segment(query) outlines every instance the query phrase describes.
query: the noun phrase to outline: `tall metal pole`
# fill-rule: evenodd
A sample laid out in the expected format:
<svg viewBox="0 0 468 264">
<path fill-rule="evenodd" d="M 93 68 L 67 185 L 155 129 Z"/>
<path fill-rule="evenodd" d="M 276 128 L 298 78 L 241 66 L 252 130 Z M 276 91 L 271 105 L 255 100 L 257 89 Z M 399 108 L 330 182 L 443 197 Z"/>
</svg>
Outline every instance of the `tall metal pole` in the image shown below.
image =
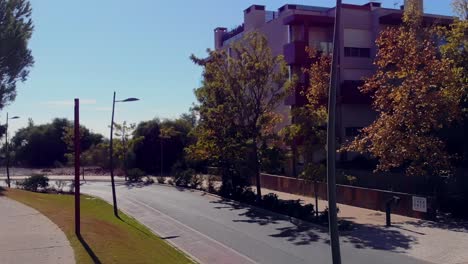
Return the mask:
<svg viewBox="0 0 468 264">
<path fill-rule="evenodd" d="M 75 232 L 78 237 L 80 234 L 80 136 L 79 113 L 79 99 L 75 99 L 74 128 L 74 154 L 75 176 Z"/>
<path fill-rule="evenodd" d="M 160 136 L 160 149 L 161 161 L 160 159 L 161 167 L 160 165 L 161 169 L 160 175 L 162 178 L 163 174 L 163 137 Z"/>
<path fill-rule="evenodd" d="M 115 100 L 116 93 L 114 90 L 113 99 L 112 114 L 110 132 L 110 149 L 109 153 L 110 157 L 110 163 L 111 183 L 112 187 L 113 203 L 114 214 L 117 218 L 118 216 L 118 212 L 116 196 L 115 187 L 114 177 L 113 160 L 113 132 L 114 120 Z"/>
<path fill-rule="evenodd" d="M 8 188 L 11 188 L 9 170 L 9 153 L 8 136 L 8 124 L 9 116 L 8 118 L 8 113 L 7 111 L 6 118 L 5 136 L 5 146 L 6 164 L 7 182 Z"/>
<path fill-rule="evenodd" d="M 333 264 L 340 264 L 341 262 L 339 239 L 337 219 L 336 192 L 336 170 L 335 166 L 336 160 L 336 134 L 336 123 L 335 119 L 336 115 L 336 90 L 340 83 L 339 77 L 340 65 L 340 54 L 341 42 L 340 38 L 341 30 L 341 0 L 337 0 L 336 5 L 333 46 L 334 46 L 332 58 L 331 73 L 329 92 L 328 111 L 327 138 L 327 186 L 328 196 L 329 218 L 329 227 Z"/>
</svg>

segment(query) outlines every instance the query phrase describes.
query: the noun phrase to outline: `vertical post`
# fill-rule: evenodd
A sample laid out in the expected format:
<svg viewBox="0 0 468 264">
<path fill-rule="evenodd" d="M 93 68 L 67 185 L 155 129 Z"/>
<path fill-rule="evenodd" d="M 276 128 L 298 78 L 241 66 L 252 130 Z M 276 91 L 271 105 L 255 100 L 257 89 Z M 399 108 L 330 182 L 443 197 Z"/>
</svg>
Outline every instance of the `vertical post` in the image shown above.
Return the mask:
<svg viewBox="0 0 468 264">
<path fill-rule="evenodd" d="M 160 157 L 161 155 L 160 164 L 161 162 L 160 169 L 160 176 L 163 177 L 163 138 L 160 134 Z"/>
<path fill-rule="evenodd" d="M 9 116 L 8 118 L 8 113 L 7 111 L 6 118 L 5 136 L 5 146 L 6 164 L 7 182 L 8 188 L 11 188 L 9 172 L 9 153 L 8 136 L 8 124 Z"/>
<path fill-rule="evenodd" d="M 75 176 L 75 183 L 74 181 L 75 187 L 75 232 L 78 237 L 80 234 L 80 136 L 79 113 L 79 99 L 75 99 L 74 118 L 74 154 Z"/>
<path fill-rule="evenodd" d="M 320 216 L 319 215 L 318 202 L 318 193 L 317 193 L 318 191 L 317 180 L 314 180 L 314 191 L 315 201 L 315 205 L 316 217 Z"/>
<path fill-rule="evenodd" d="M 118 216 L 118 212 L 116 196 L 115 187 L 114 177 L 113 160 L 113 132 L 114 120 L 115 100 L 116 93 L 115 90 L 113 96 L 112 115 L 111 119 L 110 136 L 110 149 L 109 153 L 110 157 L 110 163 L 111 183 L 112 187 L 113 203 L 114 214 L 117 218 Z"/>
<path fill-rule="evenodd" d="M 336 194 L 336 170 L 335 166 L 336 160 L 336 129 L 335 125 L 336 121 L 336 90 L 340 83 L 339 77 L 340 65 L 340 56 L 341 42 L 340 38 L 341 30 L 341 0 L 336 1 L 334 32 L 333 49 L 329 93 L 328 108 L 327 141 L 327 186 L 328 196 L 329 218 L 329 227 L 331 246 L 333 264 L 340 264 L 341 262 L 337 217 Z"/>
<path fill-rule="evenodd" d="M 386 226 L 389 227 L 391 226 L 391 201 L 387 201 L 386 204 Z"/>
</svg>

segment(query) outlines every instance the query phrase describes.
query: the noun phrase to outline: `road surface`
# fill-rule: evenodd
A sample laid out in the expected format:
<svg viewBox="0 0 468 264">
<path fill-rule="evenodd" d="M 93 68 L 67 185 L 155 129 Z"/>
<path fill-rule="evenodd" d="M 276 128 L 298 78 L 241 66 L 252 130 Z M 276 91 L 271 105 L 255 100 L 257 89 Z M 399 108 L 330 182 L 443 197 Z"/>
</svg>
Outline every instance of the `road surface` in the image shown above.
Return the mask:
<svg viewBox="0 0 468 264">
<path fill-rule="evenodd" d="M 248 206 L 240 205 L 236 203 L 196 191 L 159 185 L 143 186 L 129 186 L 119 183 L 117 187 L 118 207 L 147 226 L 160 236 L 191 256 L 200 263 L 226 263 L 311 264 L 332 263 L 327 231 L 312 224 L 294 223 L 287 218 Z M 360 232 L 349 232 L 342 234 L 341 245 L 342 263 L 359 264 L 373 263 L 390 264 L 396 263 L 405 264 L 427 264 L 427 262 L 404 255 L 405 249 L 411 246 L 406 237 L 400 236 L 392 231 L 367 228 Z M 111 189 L 109 183 L 95 182 L 82 185 L 82 192 L 100 197 L 111 202 Z"/>
</svg>

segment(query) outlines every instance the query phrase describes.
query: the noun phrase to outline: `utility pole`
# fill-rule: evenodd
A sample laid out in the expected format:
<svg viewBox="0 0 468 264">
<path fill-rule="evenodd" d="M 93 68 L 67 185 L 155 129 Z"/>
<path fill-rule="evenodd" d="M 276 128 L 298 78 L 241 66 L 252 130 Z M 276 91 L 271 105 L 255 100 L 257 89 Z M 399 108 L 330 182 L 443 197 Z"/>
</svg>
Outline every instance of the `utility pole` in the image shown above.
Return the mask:
<svg viewBox="0 0 468 264">
<path fill-rule="evenodd" d="M 116 94 L 114 90 L 113 97 L 112 112 L 110 128 L 110 142 L 109 153 L 110 167 L 111 181 L 112 189 L 114 216 L 118 217 L 118 211 L 116 195 L 115 187 L 114 174 L 113 153 L 113 133 L 114 121 L 115 103 L 118 102 L 131 102 L 140 100 L 137 98 L 133 98 L 133 97 L 122 100 L 115 100 Z"/>
<path fill-rule="evenodd" d="M 8 188 L 11 188 L 9 173 L 9 154 L 8 137 L 8 120 L 9 120 L 8 116 L 8 112 L 7 111 L 6 118 L 5 136 L 5 150 L 6 166 L 7 180 Z"/>
<path fill-rule="evenodd" d="M 75 183 L 74 181 L 75 187 L 75 232 L 77 236 L 80 236 L 80 136 L 79 113 L 79 99 L 75 99 L 74 118 L 74 154 L 75 176 Z"/>
<path fill-rule="evenodd" d="M 114 120 L 115 100 L 116 93 L 114 90 L 113 98 L 112 115 L 111 119 L 110 136 L 110 154 L 109 152 L 110 158 L 110 166 L 111 182 L 112 188 L 113 204 L 114 214 L 117 218 L 118 216 L 118 210 L 116 197 L 115 186 L 114 178 L 113 159 L 113 134 Z"/>
<path fill-rule="evenodd" d="M 340 83 L 340 71 L 341 27 L 341 0 L 337 0 L 336 3 L 334 29 L 333 50 L 332 59 L 330 85 L 329 90 L 328 113 L 327 136 L 327 186 L 328 196 L 329 218 L 329 229 L 333 264 L 341 264 L 340 250 L 337 217 L 336 194 L 336 123 L 336 91 Z"/>
<path fill-rule="evenodd" d="M 6 164 L 7 182 L 8 188 L 11 188 L 10 178 L 9 171 L 10 155 L 9 151 L 8 136 L 8 123 L 10 119 L 17 119 L 20 117 L 16 116 L 9 118 L 8 111 L 6 115 L 5 135 L 5 152 Z"/>
</svg>

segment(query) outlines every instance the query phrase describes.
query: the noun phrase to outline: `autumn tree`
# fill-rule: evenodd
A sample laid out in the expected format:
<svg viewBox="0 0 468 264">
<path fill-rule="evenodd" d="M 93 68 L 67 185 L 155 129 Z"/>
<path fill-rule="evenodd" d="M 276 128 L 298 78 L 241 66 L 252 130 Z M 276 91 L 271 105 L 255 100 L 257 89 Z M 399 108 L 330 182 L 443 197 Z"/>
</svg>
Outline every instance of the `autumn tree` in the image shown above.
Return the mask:
<svg viewBox="0 0 468 264">
<path fill-rule="evenodd" d="M 274 112 L 286 95 L 289 89 L 288 72 L 283 56 L 273 56 L 265 37 L 257 32 L 246 33 L 243 39 L 230 46 L 230 55 L 223 51 L 212 51 L 207 60 L 202 60 L 192 57 L 194 61 L 204 67 L 204 79 L 203 86 L 195 91 L 199 104 L 198 108 L 200 113 L 199 136 L 199 150 L 193 150 L 209 155 L 214 154 L 226 165 L 231 162 L 230 158 L 237 160 L 239 156 L 250 156 L 251 169 L 256 178 L 257 188 L 257 196 L 261 198 L 260 167 L 260 159 L 259 148 L 264 139 L 273 133 L 275 125 L 281 118 Z M 233 154 L 237 157 L 229 157 Z"/>
<path fill-rule="evenodd" d="M 16 98 L 16 83 L 19 81 L 25 81 L 29 74 L 29 70 L 34 62 L 31 51 L 28 47 L 28 43 L 33 33 L 33 24 L 31 18 L 32 9 L 28 0 L 0 0 L 0 110 Z"/>
<path fill-rule="evenodd" d="M 385 171 L 395 168 L 404 168 L 407 175 L 419 175 L 436 176 L 450 173 L 452 156 L 446 151 L 445 143 L 437 133 L 442 129 L 448 127 L 461 118 L 461 99 L 463 95 L 463 86 L 460 73 L 453 70 L 454 62 L 441 54 L 433 25 L 423 27 L 420 13 L 413 8 L 409 8 L 405 11 L 403 24 L 397 27 L 390 27 L 383 30 L 376 41 L 378 52 L 374 63 L 377 69 L 373 76 L 365 80 L 365 84 L 359 89 L 364 93 L 373 94 L 373 107 L 378 113 L 377 119 L 370 125 L 362 130 L 360 135 L 344 148 L 345 150 L 371 154 L 379 160 L 377 170 Z"/>
</svg>

